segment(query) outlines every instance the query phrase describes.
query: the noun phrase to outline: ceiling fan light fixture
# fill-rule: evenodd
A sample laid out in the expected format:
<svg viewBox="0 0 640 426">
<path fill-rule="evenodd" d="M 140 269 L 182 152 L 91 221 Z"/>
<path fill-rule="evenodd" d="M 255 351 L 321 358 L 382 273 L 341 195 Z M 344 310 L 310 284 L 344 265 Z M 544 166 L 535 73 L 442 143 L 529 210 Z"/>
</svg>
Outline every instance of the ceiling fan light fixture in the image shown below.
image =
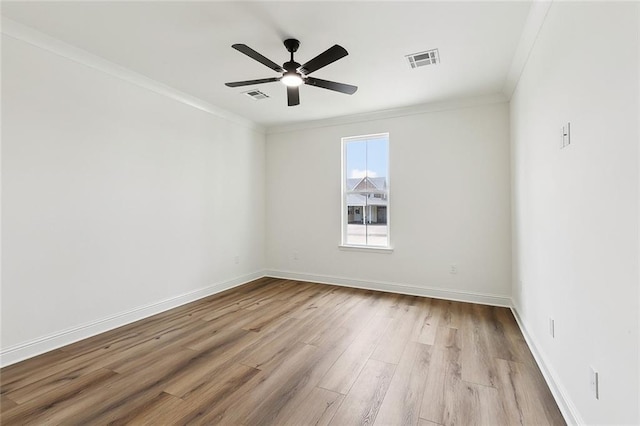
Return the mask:
<svg viewBox="0 0 640 426">
<path fill-rule="evenodd" d="M 295 72 L 289 71 L 291 72 L 286 72 L 281 79 L 281 82 L 285 85 L 289 87 L 295 87 L 300 86 L 303 82 L 303 80 L 301 76 Z"/>
<path fill-rule="evenodd" d="M 299 86 L 303 84 L 351 95 L 357 91 L 357 86 L 311 77 L 308 75 L 348 55 L 347 51 L 341 46 L 336 44 L 304 64 L 300 64 L 294 60 L 294 55 L 300 44 L 297 39 L 287 39 L 283 42 L 291 58 L 281 66 L 260 54 L 245 44 L 232 44 L 233 48 L 280 74 L 278 77 L 274 77 L 225 83 L 226 86 L 233 88 L 280 81 L 287 87 L 287 105 L 291 107 L 300 104 L 299 91 Z"/>
</svg>

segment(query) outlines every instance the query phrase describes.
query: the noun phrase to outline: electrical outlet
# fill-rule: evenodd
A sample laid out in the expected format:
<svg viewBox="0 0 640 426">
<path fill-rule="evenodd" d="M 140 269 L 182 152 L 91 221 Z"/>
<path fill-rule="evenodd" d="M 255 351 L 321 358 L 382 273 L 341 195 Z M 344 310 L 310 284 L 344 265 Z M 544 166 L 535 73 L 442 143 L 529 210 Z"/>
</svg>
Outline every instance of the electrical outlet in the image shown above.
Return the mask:
<svg viewBox="0 0 640 426">
<path fill-rule="evenodd" d="M 555 339 L 555 323 L 554 319 L 550 317 L 549 320 L 549 333 L 553 339 L 554 337 Z"/>
<path fill-rule="evenodd" d="M 592 367 L 590 367 L 590 386 L 591 392 L 595 399 L 599 399 L 599 373 Z"/>
<path fill-rule="evenodd" d="M 458 268 L 457 264 L 451 264 L 450 267 L 450 271 L 449 269 L 450 274 L 457 274 L 458 272 Z"/>
<path fill-rule="evenodd" d="M 234 262 L 235 264 L 239 264 L 240 263 L 240 259 L 239 255 L 236 255 L 234 258 Z"/>
</svg>

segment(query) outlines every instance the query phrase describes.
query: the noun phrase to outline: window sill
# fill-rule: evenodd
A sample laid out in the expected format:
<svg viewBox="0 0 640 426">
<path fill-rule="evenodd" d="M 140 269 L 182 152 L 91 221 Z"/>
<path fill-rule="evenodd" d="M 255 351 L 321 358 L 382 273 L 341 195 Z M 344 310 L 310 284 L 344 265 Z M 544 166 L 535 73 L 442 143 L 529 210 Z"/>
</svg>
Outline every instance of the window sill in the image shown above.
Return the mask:
<svg viewBox="0 0 640 426">
<path fill-rule="evenodd" d="M 380 247 L 370 246 L 348 245 L 342 245 L 342 244 L 337 247 L 341 250 L 346 251 L 373 252 L 383 254 L 389 254 L 393 253 L 394 249 L 390 247 Z"/>
</svg>

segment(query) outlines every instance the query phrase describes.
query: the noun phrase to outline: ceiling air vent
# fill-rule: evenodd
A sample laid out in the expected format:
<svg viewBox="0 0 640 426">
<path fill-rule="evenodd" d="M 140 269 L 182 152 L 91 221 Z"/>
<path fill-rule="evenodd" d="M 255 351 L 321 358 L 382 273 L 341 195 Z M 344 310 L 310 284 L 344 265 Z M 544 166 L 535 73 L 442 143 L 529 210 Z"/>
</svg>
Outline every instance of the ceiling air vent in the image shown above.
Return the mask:
<svg viewBox="0 0 640 426">
<path fill-rule="evenodd" d="M 241 92 L 244 94 L 248 96 L 254 100 L 260 100 L 265 99 L 270 97 L 266 94 L 258 90 L 251 90 L 246 92 Z"/>
<path fill-rule="evenodd" d="M 439 63 L 440 62 L 438 49 L 434 49 L 426 51 L 417 53 L 406 56 L 411 68 L 416 68 Z"/>
</svg>

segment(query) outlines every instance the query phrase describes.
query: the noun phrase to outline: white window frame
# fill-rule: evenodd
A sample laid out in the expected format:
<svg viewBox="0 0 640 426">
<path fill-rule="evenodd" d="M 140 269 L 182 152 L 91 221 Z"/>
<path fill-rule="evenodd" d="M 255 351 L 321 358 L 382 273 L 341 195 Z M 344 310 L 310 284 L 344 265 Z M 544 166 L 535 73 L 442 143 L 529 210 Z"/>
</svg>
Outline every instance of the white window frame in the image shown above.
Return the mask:
<svg viewBox="0 0 640 426">
<path fill-rule="evenodd" d="M 341 237 L 341 242 L 338 247 L 342 250 L 355 251 L 362 251 L 384 253 L 393 253 L 393 248 L 391 242 L 391 181 L 390 177 L 391 173 L 390 150 L 390 136 L 388 132 L 386 133 L 381 133 L 344 137 L 341 140 Z M 347 212 L 348 208 L 347 203 L 347 191 L 346 184 L 347 180 L 346 147 L 349 142 L 378 138 L 387 138 L 387 174 L 386 179 L 387 187 L 386 191 L 387 197 L 387 208 L 386 212 L 387 218 L 387 246 L 362 245 L 347 244 L 347 233 L 348 217 Z"/>
</svg>

